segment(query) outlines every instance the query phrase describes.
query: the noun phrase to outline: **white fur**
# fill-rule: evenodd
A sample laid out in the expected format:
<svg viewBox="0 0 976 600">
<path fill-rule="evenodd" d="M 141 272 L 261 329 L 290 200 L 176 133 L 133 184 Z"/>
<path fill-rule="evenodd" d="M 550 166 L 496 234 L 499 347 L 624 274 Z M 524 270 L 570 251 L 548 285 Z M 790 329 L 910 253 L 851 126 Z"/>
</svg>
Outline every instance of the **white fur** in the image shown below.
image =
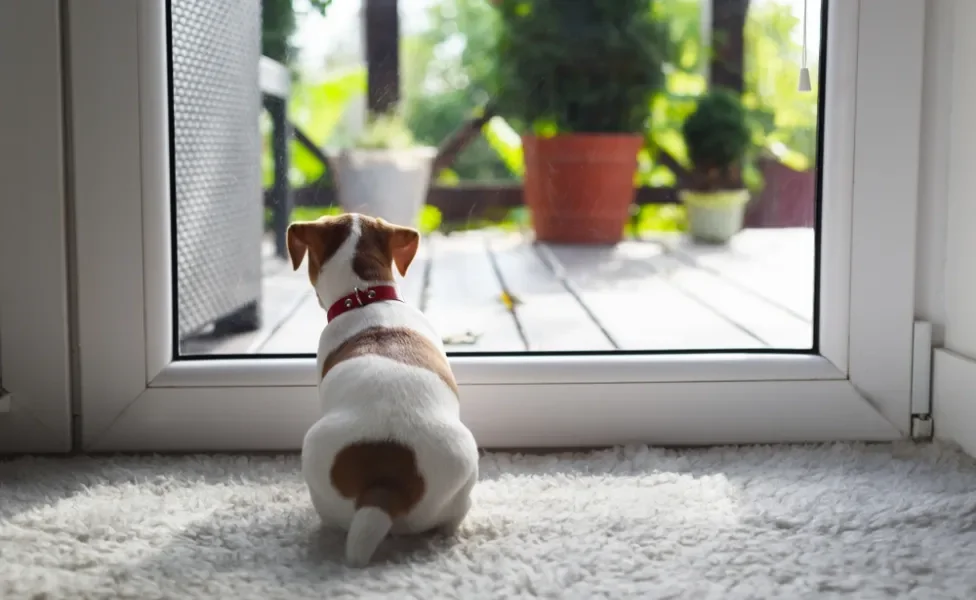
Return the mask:
<svg viewBox="0 0 976 600">
<path fill-rule="evenodd" d="M 352 565 L 365 565 L 386 533 L 418 533 L 437 528 L 453 532 L 470 509 L 470 494 L 478 477 L 478 453 L 474 437 L 460 419 L 458 399 L 451 388 L 433 372 L 376 355 L 368 355 L 338 363 L 318 385 L 322 416 L 305 435 L 302 453 L 302 470 L 314 507 L 325 524 L 350 530 L 346 557 Z M 344 498 L 331 486 L 330 473 L 335 455 L 350 443 L 366 440 L 396 440 L 412 448 L 426 485 L 424 496 L 408 515 L 390 524 L 363 508 L 357 517 L 353 500 Z M 379 326 L 411 328 L 427 337 L 443 352 L 443 344 L 420 310 L 401 302 L 379 302 L 341 314 L 324 329 L 320 337 L 316 369 L 320 373 L 326 356 L 350 337 L 367 328 Z M 393 282 L 367 282 L 358 278 L 350 268 L 360 233 L 358 218 L 351 235 L 323 267 L 315 289 L 321 303 L 325 308 L 357 287 Z"/>
<path fill-rule="evenodd" d="M 346 545 L 346 554 L 348 562 L 353 566 L 361 567 L 367 565 L 374 551 L 389 532 L 392 526 L 392 520 L 383 510 L 373 507 L 365 507 L 355 513 L 349 529 Z"/>
</svg>

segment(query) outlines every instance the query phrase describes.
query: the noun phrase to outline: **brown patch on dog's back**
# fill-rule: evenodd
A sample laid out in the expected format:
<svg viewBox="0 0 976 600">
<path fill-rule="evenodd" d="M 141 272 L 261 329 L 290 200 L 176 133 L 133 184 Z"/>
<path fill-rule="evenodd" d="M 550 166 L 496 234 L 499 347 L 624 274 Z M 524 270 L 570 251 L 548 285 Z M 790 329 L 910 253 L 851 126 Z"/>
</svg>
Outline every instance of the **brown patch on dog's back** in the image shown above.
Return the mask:
<svg viewBox="0 0 976 600">
<path fill-rule="evenodd" d="M 299 267 L 307 251 L 309 263 L 309 278 L 313 286 L 317 283 L 317 278 L 322 267 L 335 253 L 351 234 L 353 218 L 349 213 L 344 215 L 323 217 L 316 221 L 302 222 L 297 222 L 290 225 L 287 231 L 287 244 L 294 270 Z"/>
<path fill-rule="evenodd" d="M 365 216 L 360 216 L 360 236 L 358 240 L 352 268 L 359 277 L 367 281 L 393 281 L 392 267 L 395 262 L 402 276 L 405 274 L 419 247 L 419 233 L 414 229 L 390 224 L 384 221 Z"/>
<path fill-rule="evenodd" d="M 383 356 L 401 363 L 426 369 L 437 375 L 449 386 L 457 397 L 458 388 L 446 356 L 426 337 L 412 329 L 396 327 L 373 327 L 365 329 L 347 339 L 325 358 L 321 375 L 323 379 L 330 370 L 342 361 L 362 356 L 371 355 Z"/>
<path fill-rule="evenodd" d="M 354 500 L 356 509 L 366 506 L 374 506 L 382 509 L 393 519 L 406 514 L 423 498 L 426 484 L 417 466 L 416 456 L 413 450 L 404 444 L 394 441 L 361 441 L 346 446 L 336 455 L 330 473 L 331 484 L 345 498 Z"/>
</svg>

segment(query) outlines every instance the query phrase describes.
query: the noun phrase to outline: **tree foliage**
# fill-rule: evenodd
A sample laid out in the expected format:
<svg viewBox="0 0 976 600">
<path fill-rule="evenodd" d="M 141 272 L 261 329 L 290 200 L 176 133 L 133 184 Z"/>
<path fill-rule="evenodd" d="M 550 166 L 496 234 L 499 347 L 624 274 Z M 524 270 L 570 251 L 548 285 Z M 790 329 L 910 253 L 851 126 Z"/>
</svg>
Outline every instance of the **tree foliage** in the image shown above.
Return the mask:
<svg viewBox="0 0 976 600">
<path fill-rule="evenodd" d="M 812 92 L 801 92 L 797 89 L 800 49 L 792 34 L 801 24 L 789 5 L 774 2 L 752 3 L 746 23 L 744 90 L 741 98 L 752 134 L 749 153 L 768 155 L 797 170 L 806 170 L 813 164 L 816 150 L 816 131 L 818 108 L 817 81 Z M 643 183 L 654 185 L 674 185 L 676 176 L 658 160 L 659 151 L 665 150 L 687 169 L 692 166 L 680 131 L 682 123 L 695 109 L 699 97 L 707 91 L 708 83 L 702 68 L 708 58 L 707 48 L 702 44 L 700 24 L 700 0 L 664 0 L 658 5 L 662 19 L 668 21 L 674 45 L 665 90 L 654 99 Z M 746 180 L 755 186 L 758 175 L 746 164 Z"/>
<path fill-rule="evenodd" d="M 293 4 L 293 0 L 262 0 L 262 35 L 261 46 L 262 54 L 276 61 L 287 65 L 291 63 L 295 54 L 295 47 L 290 43 L 296 29 L 296 14 Z M 323 15 L 333 0 L 306 0 L 313 9 Z"/>
<path fill-rule="evenodd" d="M 428 15 L 429 26 L 420 34 L 402 38 L 402 82 L 405 113 L 409 124 L 419 142 L 436 146 L 477 112 L 489 98 L 490 83 L 495 67 L 493 47 L 499 22 L 497 13 L 486 0 L 441 0 L 431 5 Z M 447 181 L 490 181 L 513 180 L 515 176 L 485 139 L 479 135 L 462 151 L 448 171 Z"/>
<path fill-rule="evenodd" d="M 418 142 L 436 146 L 478 110 L 497 92 L 500 79 L 494 46 L 502 25 L 502 13 L 488 0 L 438 0 L 430 6 L 425 31 L 401 38 L 402 91 L 404 115 Z M 811 94 L 796 91 L 800 49 L 792 34 L 800 24 L 787 4 L 773 2 L 753 3 L 750 9 L 745 32 L 745 91 L 741 99 L 748 113 L 751 136 L 750 155 L 765 153 L 800 171 L 810 167 L 816 151 L 817 81 Z M 646 3 L 653 22 L 665 29 L 663 83 L 647 102 L 643 130 L 649 140 L 641 156 L 637 184 L 665 186 L 676 184 L 676 176 L 661 160 L 660 150 L 664 149 L 687 169 L 693 166 L 680 128 L 708 88 L 703 69 L 708 60 L 708 49 L 701 42 L 701 0 L 658 0 Z M 494 119 L 461 154 L 451 169 L 459 180 L 516 180 L 521 156 L 518 134 L 531 124 L 522 118 Z M 324 143 L 349 96 L 348 89 L 363 90 L 365 83 L 358 78 L 355 87 L 297 81 L 293 113 L 315 140 Z M 262 44 L 265 54 L 288 63 L 295 53 L 286 43 L 294 33 L 298 0 L 262 0 L 265 13 Z M 295 149 L 295 170 L 303 173 L 302 182 L 314 179 L 322 171 L 299 150 Z M 316 117 L 329 114 L 326 125 L 315 127 L 300 115 Z M 332 0 L 306 0 L 317 10 L 325 8 Z M 746 161 L 744 176 L 752 182 L 757 178 Z M 550 0 L 555 7 L 570 5 L 576 0 Z M 588 49 L 582 41 L 577 44 L 580 54 Z M 554 112 L 566 113 L 565 104 L 557 106 Z M 520 111 L 506 111 L 509 117 L 524 114 Z M 305 87 L 316 90 L 314 95 L 301 92 Z M 602 60 L 602 72 L 610 61 Z M 501 5 L 515 0 L 498 0 Z"/>
<path fill-rule="evenodd" d="M 653 14 L 654 0 L 498 0 L 497 5 L 501 20 L 495 52 L 497 68 L 493 91 L 502 114 L 540 133 L 592 132 L 597 133 L 638 133 L 645 130 L 650 100 L 664 83 L 663 67 L 668 53 L 667 27 Z"/>
</svg>

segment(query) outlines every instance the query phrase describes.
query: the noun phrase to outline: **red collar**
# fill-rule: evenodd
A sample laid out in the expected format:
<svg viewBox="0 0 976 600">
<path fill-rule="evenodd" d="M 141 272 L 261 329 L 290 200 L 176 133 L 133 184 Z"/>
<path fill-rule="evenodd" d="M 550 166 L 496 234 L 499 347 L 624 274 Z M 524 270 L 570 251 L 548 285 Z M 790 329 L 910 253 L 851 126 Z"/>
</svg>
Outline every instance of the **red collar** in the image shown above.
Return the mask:
<svg viewBox="0 0 976 600">
<path fill-rule="evenodd" d="M 341 298 L 331 305 L 327 312 L 327 321 L 331 321 L 340 315 L 349 311 L 374 303 L 382 301 L 402 301 L 395 286 L 391 285 L 378 285 L 361 290 L 357 288 L 351 293 Z"/>
</svg>

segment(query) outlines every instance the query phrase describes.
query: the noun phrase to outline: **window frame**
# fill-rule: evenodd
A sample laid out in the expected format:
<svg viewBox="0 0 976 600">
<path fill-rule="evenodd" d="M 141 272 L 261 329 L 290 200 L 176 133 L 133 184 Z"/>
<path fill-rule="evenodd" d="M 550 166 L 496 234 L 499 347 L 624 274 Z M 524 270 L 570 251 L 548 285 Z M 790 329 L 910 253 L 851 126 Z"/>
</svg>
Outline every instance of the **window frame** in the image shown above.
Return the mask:
<svg viewBox="0 0 976 600">
<path fill-rule="evenodd" d="M 636 441 L 658 444 L 684 444 L 897 439 L 909 436 L 922 67 L 925 5 L 914 0 L 834 0 L 829 10 L 820 255 L 820 355 L 724 354 L 576 357 L 451 357 L 461 389 L 462 414 L 483 447 L 590 446 Z M 319 403 L 313 359 L 172 360 L 169 145 L 165 7 L 163 1 L 131 3 L 91 0 L 68 10 L 74 227 L 76 262 L 82 448 L 90 450 L 294 450 L 317 415 Z"/>
</svg>

